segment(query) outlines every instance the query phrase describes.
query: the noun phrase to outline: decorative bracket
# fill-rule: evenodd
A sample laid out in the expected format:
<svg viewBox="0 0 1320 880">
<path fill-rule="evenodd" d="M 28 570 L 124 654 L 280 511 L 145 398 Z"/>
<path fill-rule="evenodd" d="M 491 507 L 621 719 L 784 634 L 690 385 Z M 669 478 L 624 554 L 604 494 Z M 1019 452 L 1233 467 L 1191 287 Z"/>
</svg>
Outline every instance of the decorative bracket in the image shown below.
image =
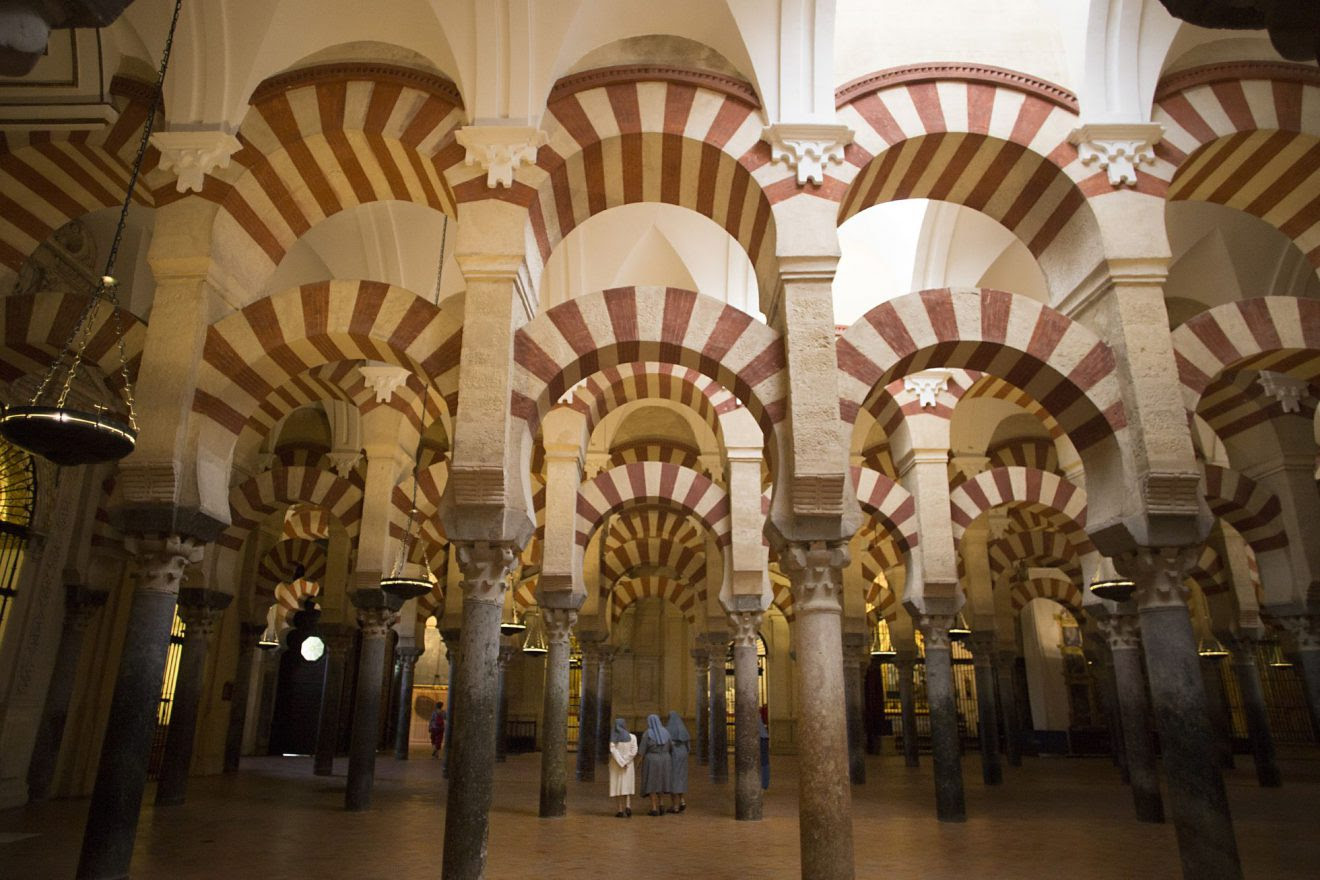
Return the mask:
<svg viewBox="0 0 1320 880">
<path fill-rule="evenodd" d="M 342 478 L 347 479 L 358 464 L 362 457 L 361 450 L 336 450 L 330 452 L 327 456 L 336 472 Z"/>
<path fill-rule="evenodd" d="M 497 187 L 511 188 L 516 169 L 523 164 L 534 164 L 540 147 L 547 142 L 547 133 L 533 127 L 488 125 L 484 126 L 467 126 L 459 130 L 456 135 L 457 142 L 466 149 L 465 165 L 480 164 L 487 174 L 487 187 L 493 189 Z"/>
<path fill-rule="evenodd" d="M 1258 375 L 1260 385 L 1266 394 L 1279 402 L 1284 413 L 1301 413 L 1301 400 L 1307 395 L 1308 385 L 1304 380 L 1298 379 L 1286 374 L 1270 371 L 1260 371 Z"/>
<path fill-rule="evenodd" d="M 853 141 L 854 132 L 845 125 L 828 123 L 777 123 L 763 128 L 762 138 L 770 145 L 772 161 L 785 163 L 789 168 L 796 170 L 798 186 L 805 186 L 809 181 L 818 186 L 823 184 L 826 164 L 843 162 L 844 148 Z"/>
<path fill-rule="evenodd" d="M 1143 163 L 1153 164 L 1155 160 L 1153 146 L 1163 138 L 1164 128 L 1157 123 L 1089 123 L 1076 128 L 1069 136 L 1069 142 L 1077 146 L 1081 163 L 1086 166 L 1096 165 L 1107 172 L 1110 185 L 1116 187 L 1137 184 L 1137 166 Z"/>
<path fill-rule="evenodd" d="M 367 386 L 374 390 L 376 403 L 388 403 L 391 399 L 395 390 L 404 384 L 411 373 L 405 368 L 387 364 L 366 364 L 358 368 Z"/>
<path fill-rule="evenodd" d="M 939 394 L 946 390 L 950 375 L 947 371 L 939 370 L 926 370 L 904 377 L 904 390 L 917 396 L 920 408 L 937 407 Z"/>
<path fill-rule="evenodd" d="M 151 144 L 161 152 L 160 167 L 166 171 L 173 171 L 177 178 L 176 188 L 178 192 L 201 191 L 204 185 L 204 177 L 218 168 L 228 168 L 230 157 L 243 146 L 234 135 L 218 130 L 154 132 L 151 137 Z"/>
</svg>

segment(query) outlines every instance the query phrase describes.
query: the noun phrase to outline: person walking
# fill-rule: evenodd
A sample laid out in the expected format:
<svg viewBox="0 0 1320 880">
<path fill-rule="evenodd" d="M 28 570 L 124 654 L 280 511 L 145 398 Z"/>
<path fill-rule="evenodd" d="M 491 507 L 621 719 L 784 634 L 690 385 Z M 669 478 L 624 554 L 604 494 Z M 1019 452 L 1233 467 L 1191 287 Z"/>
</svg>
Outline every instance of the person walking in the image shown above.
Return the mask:
<svg viewBox="0 0 1320 880">
<path fill-rule="evenodd" d="M 617 801 L 616 817 L 630 818 L 632 814 L 631 805 L 631 797 L 635 792 L 635 776 L 633 766 L 638 754 L 638 745 L 636 737 L 628 730 L 623 718 L 617 718 L 612 733 L 609 747 L 611 759 L 609 766 L 609 795 Z"/>
<path fill-rule="evenodd" d="M 443 745 L 445 729 L 444 703 L 438 701 L 428 722 L 428 730 L 433 748 L 432 758 L 437 758 Z"/>
<path fill-rule="evenodd" d="M 647 718 L 647 729 L 638 748 L 643 756 L 642 785 L 642 794 L 649 797 L 651 806 L 648 816 L 662 816 L 664 812 L 660 797 L 667 792 L 670 784 L 672 743 L 669 733 L 656 714 L 650 714 Z"/>
<path fill-rule="evenodd" d="M 685 792 L 688 786 L 688 759 L 690 752 L 690 736 L 682 720 L 676 711 L 671 711 L 666 722 L 666 728 L 672 743 L 670 784 L 668 789 L 671 801 L 669 813 L 680 813 L 686 810 Z"/>
</svg>

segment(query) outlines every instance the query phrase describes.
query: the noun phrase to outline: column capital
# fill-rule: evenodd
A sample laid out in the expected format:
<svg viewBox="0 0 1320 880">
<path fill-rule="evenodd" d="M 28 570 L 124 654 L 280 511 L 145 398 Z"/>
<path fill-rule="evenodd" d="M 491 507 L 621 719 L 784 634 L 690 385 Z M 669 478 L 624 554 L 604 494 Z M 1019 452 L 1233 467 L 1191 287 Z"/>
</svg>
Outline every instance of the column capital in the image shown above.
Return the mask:
<svg viewBox="0 0 1320 880">
<path fill-rule="evenodd" d="M 708 648 L 699 645 L 695 647 L 690 652 L 695 664 L 699 670 L 704 670 L 709 667 L 710 659 L 710 653 Z"/>
<path fill-rule="evenodd" d="M 763 128 L 762 137 L 771 147 L 772 162 L 782 162 L 795 171 L 798 185 L 803 187 L 809 182 L 818 186 L 824 183 L 825 168 L 829 163 L 842 164 L 844 157 L 844 148 L 853 141 L 854 132 L 845 125 L 836 123 L 794 123 L 780 122 Z"/>
<path fill-rule="evenodd" d="M 1110 186 L 1137 185 L 1137 167 L 1144 163 L 1150 164 L 1155 161 L 1154 146 L 1163 138 L 1164 128 L 1157 123 L 1088 123 L 1074 130 L 1069 136 L 1069 142 L 1077 146 L 1080 160 L 1084 166 L 1094 165 L 1106 171 Z"/>
<path fill-rule="evenodd" d="M 1272 621 L 1288 635 L 1294 642 L 1296 651 L 1300 652 L 1315 651 L 1320 651 L 1320 617 L 1306 614 L 1286 614 L 1272 617 Z"/>
<path fill-rule="evenodd" d="M 457 548 L 457 556 L 462 575 L 460 586 L 464 594 L 464 599 L 489 604 L 502 605 L 507 584 L 508 573 L 518 562 L 518 552 L 513 542 L 470 541 L 466 542 L 454 542 Z"/>
<path fill-rule="evenodd" d="M 1114 561 L 1120 571 L 1133 579 L 1136 587 L 1134 597 L 1137 607 L 1142 610 L 1163 607 L 1185 607 L 1189 591 L 1184 582 L 1185 575 L 1194 563 L 1201 548 L 1194 546 L 1172 546 L 1168 547 L 1140 547 L 1116 557 Z"/>
<path fill-rule="evenodd" d="M 364 638 L 385 638 L 399 618 L 398 612 L 382 605 L 372 607 L 358 607 L 357 612 L 357 619 Z"/>
<path fill-rule="evenodd" d="M 149 535 L 130 535 L 125 538 L 125 544 L 130 554 L 135 557 L 137 565 L 136 577 L 138 591 L 174 595 L 178 594 L 184 572 L 189 565 L 201 562 L 204 544 L 199 539 L 177 534 L 153 534 Z"/>
<path fill-rule="evenodd" d="M 787 542 L 779 553 L 781 569 L 790 580 L 797 613 L 814 612 L 842 614 L 842 570 L 849 563 L 849 551 L 846 542 L 815 542 Z"/>
<path fill-rule="evenodd" d="M 756 647 L 764 612 L 756 609 L 756 611 L 736 611 L 728 613 L 728 618 L 732 631 L 732 640 L 735 647 Z"/>
<path fill-rule="evenodd" d="M 1134 613 L 1120 613 L 1096 617 L 1096 629 L 1106 641 L 1111 651 L 1126 650 L 1137 650 L 1140 646 L 1141 634 L 1138 616 Z"/>
<path fill-rule="evenodd" d="M 346 624 L 319 624 L 318 633 L 324 644 L 328 653 L 340 658 L 345 657 L 351 645 L 357 628 Z"/>
<path fill-rule="evenodd" d="M 76 584 L 65 584 L 65 625 L 75 631 L 83 631 L 99 611 L 107 602 L 109 591 Z"/>
<path fill-rule="evenodd" d="M 974 664 L 980 666 L 993 664 L 995 653 L 995 633 L 990 630 L 974 630 L 968 640 L 968 648 L 972 652 Z"/>
<path fill-rule="evenodd" d="M 211 635 L 216 624 L 234 598 L 231 594 L 216 590 L 189 587 L 179 590 L 178 614 L 186 627 L 185 638 L 199 637 L 205 639 Z"/>
<path fill-rule="evenodd" d="M 943 614 L 922 613 L 917 615 L 914 621 L 924 638 L 926 650 L 951 650 L 951 641 L 949 631 L 956 615 Z"/>
<path fill-rule="evenodd" d="M 568 644 L 571 631 L 577 620 L 577 611 L 569 608 L 542 608 L 541 613 L 548 644 Z"/>
<path fill-rule="evenodd" d="M 535 164 L 539 148 L 547 143 L 547 133 L 531 126 L 470 125 L 457 130 L 456 141 L 466 149 L 465 165 L 480 165 L 486 172 L 486 182 L 488 190 L 500 187 L 511 188 L 517 168 L 524 164 L 530 165 Z"/>
<path fill-rule="evenodd" d="M 173 172 L 177 178 L 176 190 L 181 193 L 203 191 L 205 177 L 217 169 L 227 168 L 232 156 L 241 149 L 241 143 L 232 133 L 216 129 L 210 130 L 158 131 L 151 134 L 150 143 L 160 151 L 159 167 L 166 172 Z"/>
<path fill-rule="evenodd" d="M 413 666 L 424 653 L 424 649 L 413 646 L 408 647 L 396 647 L 395 652 L 396 659 L 400 661 L 405 667 Z"/>
</svg>

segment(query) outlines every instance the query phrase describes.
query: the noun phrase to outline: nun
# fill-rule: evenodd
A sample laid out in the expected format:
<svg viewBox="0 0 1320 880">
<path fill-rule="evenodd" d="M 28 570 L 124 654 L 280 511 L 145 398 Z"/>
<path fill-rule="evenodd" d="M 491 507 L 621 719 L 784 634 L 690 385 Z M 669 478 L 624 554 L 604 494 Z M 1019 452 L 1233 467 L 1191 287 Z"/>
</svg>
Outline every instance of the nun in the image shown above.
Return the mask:
<svg viewBox="0 0 1320 880">
<path fill-rule="evenodd" d="M 632 814 L 631 805 L 631 797 L 635 792 L 635 776 L 633 766 L 638 754 L 638 744 L 636 738 L 627 728 L 623 718 L 617 718 L 612 733 L 609 747 L 611 759 L 609 763 L 609 797 L 615 798 L 617 807 L 616 818 L 630 818 Z"/>
<path fill-rule="evenodd" d="M 643 758 L 642 783 L 642 794 L 650 797 L 651 808 L 648 815 L 653 816 L 663 815 L 664 811 L 660 797 L 668 791 L 671 773 L 671 755 L 673 744 L 669 733 L 656 714 L 650 714 L 647 718 L 647 729 L 644 734 L 639 748 Z"/>
<path fill-rule="evenodd" d="M 688 759 L 690 752 L 690 736 L 682 720 L 676 711 L 670 711 L 665 728 L 670 737 L 672 743 L 670 783 L 668 789 L 671 800 L 669 813 L 680 813 L 686 810 L 685 794 L 688 782 Z"/>
</svg>

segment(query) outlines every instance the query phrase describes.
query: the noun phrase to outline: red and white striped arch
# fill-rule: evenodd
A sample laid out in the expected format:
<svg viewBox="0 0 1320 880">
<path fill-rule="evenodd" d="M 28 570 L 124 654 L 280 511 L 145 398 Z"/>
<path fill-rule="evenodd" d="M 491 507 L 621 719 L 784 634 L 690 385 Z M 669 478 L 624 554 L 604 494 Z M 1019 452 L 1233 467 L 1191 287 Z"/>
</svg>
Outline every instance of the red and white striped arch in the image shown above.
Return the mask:
<svg viewBox="0 0 1320 880">
<path fill-rule="evenodd" d="M 858 501 L 863 510 L 885 523 L 886 530 L 898 545 L 900 554 L 909 552 L 919 544 L 915 511 L 915 501 L 909 492 L 896 482 L 878 471 L 863 467 L 852 467 L 852 474 L 857 493 Z"/>
<path fill-rule="evenodd" d="M 1278 498 L 1245 475 L 1230 469 L 1207 464 L 1203 468 L 1203 495 L 1212 512 L 1235 528 L 1258 555 L 1286 548 L 1288 541 L 1281 514 L 1282 508 Z"/>
<path fill-rule="evenodd" d="M 706 558 L 703 548 L 657 539 L 647 539 L 615 545 L 606 551 L 601 561 L 601 593 L 605 596 L 615 582 L 635 574 L 663 574 L 692 587 L 704 602 Z"/>
<path fill-rule="evenodd" d="M 999 377 L 973 372 L 975 380 L 959 400 L 984 399 L 998 399 L 1014 405 L 1039 419 L 1051 438 L 1056 440 L 1066 436 L 1054 416 L 1029 394 Z"/>
<path fill-rule="evenodd" d="M 738 407 L 738 401 L 729 390 L 696 370 L 674 364 L 630 362 L 607 368 L 589 377 L 573 393 L 571 407 L 587 415 L 587 432 L 589 436 L 604 415 L 626 403 L 646 399 L 668 400 L 695 411 L 708 426 L 717 438 L 721 436 L 719 416 Z"/>
<path fill-rule="evenodd" d="M 445 595 L 445 577 L 440 577 L 432 587 L 431 591 L 418 598 L 416 618 L 419 623 L 423 623 L 433 615 L 437 614 L 437 610 L 442 608 Z"/>
<path fill-rule="evenodd" d="M 1204 595 L 1213 595 L 1228 591 L 1231 576 L 1220 554 L 1208 543 L 1203 545 L 1195 563 L 1188 572 L 1187 579 L 1196 583 Z"/>
<path fill-rule="evenodd" d="M 1056 418 L 1080 453 L 1121 431 L 1128 425 L 1114 355 L 1108 345 L 1079 323 L 1029 298 L 995 290 L 955 290 L 944 288 L 903 296 L 877 306 L 848 328 L 836 343 L 841 387 L 840 411 L 850 425 L 874 394 L 895 378 L 936 366 L 969 369 L 999 376 L 1027 393 Z"/>
<path fill-rule="evenodd" d="M 255 582 L 255 596 L 263 600 L 276 595 L 277 587 L 297 582 L 296 574 L 299 564 L 304 568 L 303 580 L 313 582 L 322 582 L 326 575 L 328 559 L 325 547 L 314 540 L 297 538 L 278 541 L 262 557 L 257 567 Z M 297 604 L 287 606 L 291 611 L 301 610 Z"/>
<path fill-rule="evenodd" d="M 680 610 L 689 625 L 695 624 L 700 602 L 695 590 L 682 582 L 662 575 L 647 574 L 636 578 L 626 579 L 615 584 L 610 593 L 610 610 L 612 623 L 617 623 L 626 608 L 640 599 L 657 598 L 671 602 Z"/>
<path fill-rule="evenodd" d="M 42 375 L 67 342 L 90 298 L 75 294 L 47 291 L 42 293 L 5 296 L 0 314 L 0 381 L 11 383 L 25 375 Z M 120 369 L 119 335 L 122 331 L 130 376 L 136 376 L 146 332 L 146 324 L 126 309 L 120 309 L 118 315 L 106 305 L 98 305 L 92 313 L 90 334 L 82 362 L 97 371 L 109 388 L 118 389 L 124 385 Z"/>
<path fill-rule="evenodd" d="M 1320 267 L 1320 139 L 1320 80 L 1312 66 L 1274 63 L 1218 64 L 1180 72 L 1166 79 L 1157 90 L 1153 120 L 1164 126 L 1164 138 L 1156 147 L 1157 156 L 1177 167 L 1168 192 L 1168 199 L 1208 201 L 1236 208 L 1272 224 L 1295 242 L 1314 267 Z"/>
<path fill-rule="evenodd" d="M 292 625 L 294 614 L 301 610 L 305 599 L 319 597 L 321 593 L 321 582 L 308 579 L 300 579 L 290 583 L 281 583 L 274 591 L 274 599 L 276 604 L 285 610 L 284 624 Z"/>
<path fill-rule="evenodd" d="M 281 538 L 285 540 L 301 539 L 310 540 L 329 539 L 332 517 L 329 511 L 321 507 L 305 504 L 290 506 L 286 513 Z"/>
<path fill-rule="evenodd" d="M 988 556 L 992 570 L 1002 577 L 1010 577 L 1022 563 L 1037 567 L 1054 567 L 1064 571 L 1073 582 L 1080 585 L 1083 579 L 1083 572 L 1078 548 L 1068 537 L 1054 530 L 1011 531 L 988 544 Z"/>
<path fill-rule="evenodd" d="M 645 461 L 658 461 L 689 468 L 709 477 L 713 476 L 701 460 L 699 450 L 688 445 L 672 440 L 642 440 L 615 445 L 611 447 L 607 466 L 614 467 Z"/>
<path fill-rule="evenodd" d="M 769 445 L 773 445 L 778 427 L 786 413 L 787 377 L 782 341 L 776 332 L 739 310 L 712 298 L 677 288 L 625 287 L 575 297 L 544 312 L 516 332 L 514 344 L 514 370 L 511 413 L 526 424 L 527 437 L 533 437 L 544 413 L 572 387 L 587 376 L 622 363 L 651 361 L 676 365 L 698 371 L 736 394 L 760 424 Z"/>
<path fill-rule="evenodd" d="M 660 540 L 677 545 L 682 545 L 700 549 L 704 548 L 707 535 L 704 525 L 688 514 L 666 507 L 650 505 L 627 508 L 611 516 L 606 541 L 607 553 L 610 548 L 633 541 Z"/>
<path fill-rule="evenodd" d="M 990 467 L 1002 467 L 1017 466 L 1058 473 L 1059 469 L 1057 450 L 1052 442 L 1043 438 L 1015 438 L 1001 443 L 991 448 L 987 452 Z"/>
<path fill-rule="evenodd" d="M 778 609 L 784 616 L 787 622 L 791 623 L 795 618 L 795 602 L 788 579 L 780 572 L 776 563 L 772 563 L 770 567 L 770 583 L 772 595 L 771 606 Z"/>
<path fill-rule="evenodd" d="M 868 617 L 872 623 L 882 620 L 891 621 L 897 618 L 898 605 L 893 590 L 877 582 L 871 584 L 865 599 L 868 606 Z"/>
<path fill-rule="evenodd" d="M 230 490 L 231 525 L 215 541 L 220 547 L 237 551 L 248 533 L 259 526 L 263 519 L 276 511 L 294 504 L 308 504 L 323 508 L 344 527 L 350 539 L 356 538 L 362 514 L 362 487 L 320 467 L 298 466 L 279 466 L 253 476 Z"/>
<path fill-rule="evenodd" d="M 1077 611 L 1082 610 L 1082 598 L 1080 590 L 1072 581 L 1059 578 L 1048 578 L 1038 577 L 1015 581 L 1012 586 L 1010 593 L 1013 611 L 1017 613 L 1031 601 L 1038 598 L 1050 599 Z"/>
<path fill-rule="evenodd" d="M 643 462 L 607 470 L 581 485 L 578 491 L 576 507 L 576 544 L 585 550 L 593 533 L 603 522 L 605 516 L 634 503 L 651 504 L 670 504 L 693 515 L 703 522 L 720 548 L 726 548 L 731 540 L 731 515 L 728 497 L 724 490 L 707 478 L 690 469 L 657 462 Z"/>
<path fill-rule="evenodd" d="M 1086 520 L 1086 494 L 1082 489 L 1059 475 L 1030 468 L 1008 467 L 987 470 L 964 482 L 950 493 L 951 524 L 955 545 L 959 544 L 967 527 L 988 510 L 1003 506 L 1021 505 L 1044 510 L 1051 521 L 1068 531 L 1080 555 L 1094 550 L 1084 531 Z"/>
</svg>

